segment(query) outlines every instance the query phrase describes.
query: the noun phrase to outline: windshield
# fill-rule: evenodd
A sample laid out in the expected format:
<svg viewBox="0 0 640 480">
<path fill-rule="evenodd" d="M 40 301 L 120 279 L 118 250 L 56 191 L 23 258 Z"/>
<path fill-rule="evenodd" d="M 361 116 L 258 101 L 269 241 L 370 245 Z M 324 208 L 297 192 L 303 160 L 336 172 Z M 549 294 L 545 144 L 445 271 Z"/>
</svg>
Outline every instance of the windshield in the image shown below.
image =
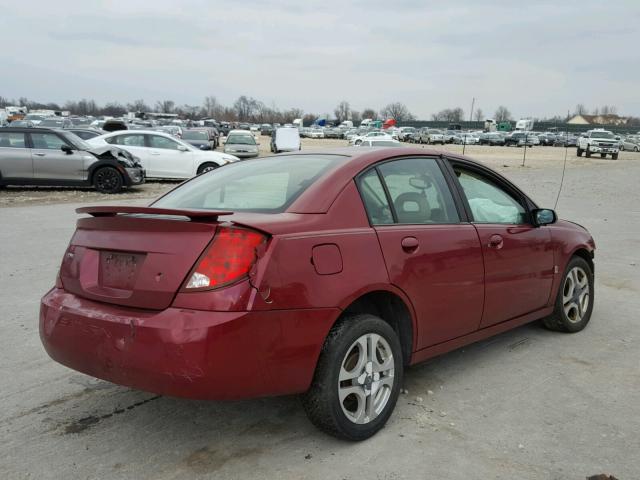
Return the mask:
<svg viewBox="0 0 640 480">
<path fill-rule="evenodd" d="M 281 213 L 312 184 L 339 162 L 349 157 L 337 155 L 291 155 L 287 156 L 233 163 L 194 178 L 169 193 L 153 204 L 154 207 L 163 208 L 221 210 L 273 213 Z"/>
<path fill-rule="evenodd" d="M 40 115 L 34 114 L 29 114 L 24 117 L 24 120 L 42 120 L 46 117 Z"/>
<path fill-rule="evenodd" d="M 72 132 L 66 131 L 61 132 L 64 137 L 78 149 L 83 150 L 91 150 L 92 146 Z"/>
<path fill-rule="evenodd" d="M 182 138 L 186 140 L 204 140 L 204 141 L 208 140 L 208 136 L 205 132 L 199 131 L 190 131 L 188 130 L 183 132 Z"/>
<path fill-rule="evenodd" d="M 591 138 L 606 139 L 615 139 L 614 135 L 610 132 L 606 131 L 599 131 L 597 132 L 592 132 L 591 134 Z"/>
<path fill-rule="evenodd" d="M 226 142 L 228 144 L 256 145 L 255 138 L 251 135 L 241 135 L 235 134 L 229 136 Z"/>
</svg>

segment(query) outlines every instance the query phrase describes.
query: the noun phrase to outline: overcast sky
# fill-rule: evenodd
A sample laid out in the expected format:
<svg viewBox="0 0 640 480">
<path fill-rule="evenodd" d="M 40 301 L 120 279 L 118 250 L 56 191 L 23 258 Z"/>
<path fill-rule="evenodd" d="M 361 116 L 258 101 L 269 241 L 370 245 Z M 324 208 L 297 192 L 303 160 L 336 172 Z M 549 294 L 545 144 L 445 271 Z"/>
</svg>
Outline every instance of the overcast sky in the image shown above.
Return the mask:
<svg viewBox="0 0 640 480">
<path fill-rule="evenodd" d="M 387 0 L 307 2 L 298 0 L 265 2 L 253 0 L 234 2 L 153 0 L 101 1 L 23 1 L 3 2 L 0 23 L 3 41 L 0 50 L 0 96 L 12 98 L 24 96 L 37 101 L 62 103 L 68 99 L 92 98 L 101 103 L 114 100 L 124 103 L 143 97 L 150 105 L 161 99 L 171 99 L 180 104 L 201 104 L 206 95 L 215 95 L 221 103 L 230 104 L 240 95 L 252 96 L 282 109 L 296 106 L 314 114 L 332 112 L 337 103 L 345 98 L 357 111 L 369 107 L 377 109 L 393 101 L 402 101 L 421 120 L 444 108 L 461 106 L 468 116 L 472 97 L 488 117 L 500 104 L 506 105 L 516 117 L 564 114 L 580 102 L 591 108 L 605 104 L 616 105 L 620 114 L 640 115 L 640 0 L 618 1 L 526 1 L 459 0 L 453 1 Z"/>
</svg>

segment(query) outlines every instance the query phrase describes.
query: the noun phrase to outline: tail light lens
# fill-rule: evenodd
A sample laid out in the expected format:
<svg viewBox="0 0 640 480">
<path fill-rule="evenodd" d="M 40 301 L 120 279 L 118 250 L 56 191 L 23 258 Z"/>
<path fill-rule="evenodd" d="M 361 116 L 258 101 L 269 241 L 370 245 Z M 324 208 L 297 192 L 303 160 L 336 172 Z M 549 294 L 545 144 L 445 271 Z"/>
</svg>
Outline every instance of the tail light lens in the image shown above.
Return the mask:
<svg viewBox="0 0 640 480">
<path fill-rule="evenodd" d="M 216 288 L 230 284 L 247 275 L 256 260 L 256 248 L 267 240 L 263 234 L 250 230 L 238 228 L 220 227 L 215 235 L 214 239 L 198 262 L 184 288 L 188 290 Z"/>
</svg>

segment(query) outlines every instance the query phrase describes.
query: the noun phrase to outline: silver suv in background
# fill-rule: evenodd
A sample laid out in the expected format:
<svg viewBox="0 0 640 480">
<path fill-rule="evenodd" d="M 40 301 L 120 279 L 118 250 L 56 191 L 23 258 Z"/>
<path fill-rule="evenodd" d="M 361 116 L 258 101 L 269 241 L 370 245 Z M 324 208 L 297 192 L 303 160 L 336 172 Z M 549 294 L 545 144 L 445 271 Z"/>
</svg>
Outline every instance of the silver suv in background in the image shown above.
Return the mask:
<svg viewBox="0 0 640 480">
<path fill-rule="evenodd" d="M 146 174 L 139 162 L 129 152 L 113 146 L 93 147 L 71 132 L 56 129 L 38 128 L 17 128 L 7 127 L 0 129 L 0 187 L 10 185 L 73 186 L 92 186 L 97 190 L 104 193 L 116 193 L 127 187 L 144 183 Z"/>
</svg>

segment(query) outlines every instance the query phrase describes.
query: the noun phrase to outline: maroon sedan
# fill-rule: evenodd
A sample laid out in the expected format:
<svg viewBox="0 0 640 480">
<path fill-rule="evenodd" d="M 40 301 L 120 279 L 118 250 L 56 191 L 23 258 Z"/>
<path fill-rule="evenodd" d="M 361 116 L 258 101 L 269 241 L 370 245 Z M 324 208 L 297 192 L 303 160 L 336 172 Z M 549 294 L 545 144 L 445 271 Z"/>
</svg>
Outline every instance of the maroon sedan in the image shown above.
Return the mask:
<svg viewBox="0 0 640 480">
<path fill-rule="evenodd" d="M 581 331 L 589 321 L 593 306 L 594 239 L 582 226 L 557 219 L 553 210 L 541 209 L 514 185 L 490 169 L 461 156 L 413 148 L 361 149 L 286 155 L 235 163 L 199 176 L 175 188 L 148 207 L 81 207 L 76 231 L 64 256 L 55 287 L 41 299 L 40 336 L 49 356 L 68 367 L 112 382 L 160 394 L 202 399 L 230 399 L 300 393 L 310 420 L 324 431 L 345 439 L 362 440 L 381 429 L 394 409 L 402 383 L 403 367 L 541 318 L 548 328 L 566 332 Z"/>
</svg>

